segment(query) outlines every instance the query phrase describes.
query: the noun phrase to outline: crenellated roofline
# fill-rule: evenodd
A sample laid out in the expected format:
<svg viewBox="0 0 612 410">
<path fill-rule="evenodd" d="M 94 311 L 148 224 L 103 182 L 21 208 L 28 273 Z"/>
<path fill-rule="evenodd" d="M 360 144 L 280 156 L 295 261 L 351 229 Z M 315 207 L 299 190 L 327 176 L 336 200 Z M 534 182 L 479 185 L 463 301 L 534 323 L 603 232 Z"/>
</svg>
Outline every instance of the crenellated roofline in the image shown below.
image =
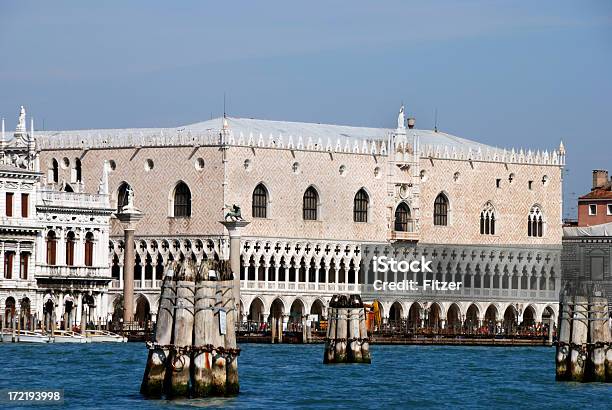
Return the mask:
<svg viewBox="0 0 612 410">
<path fill-rule="evenodd" d="M 508 148 L 498 148 L 438 131 L 400 128 L 394 129 L 359 127 L 339 125 L 251 119 L 228 117 L 223 117 L 176 128 L 158 128 L 67 131 L 37 131 L 37 150 L 42 151 L 65 150 L 84 150 L 182 146 L 199 147 L 212 146 L 245 147 L 354 154 L 387 156 L 392 146 L 394 151 L 418 153 L 419 157 L 469 161 L 565 166 L 565 148 L 561 144 L 559 149 L 543 150 Z"/>
</svg>

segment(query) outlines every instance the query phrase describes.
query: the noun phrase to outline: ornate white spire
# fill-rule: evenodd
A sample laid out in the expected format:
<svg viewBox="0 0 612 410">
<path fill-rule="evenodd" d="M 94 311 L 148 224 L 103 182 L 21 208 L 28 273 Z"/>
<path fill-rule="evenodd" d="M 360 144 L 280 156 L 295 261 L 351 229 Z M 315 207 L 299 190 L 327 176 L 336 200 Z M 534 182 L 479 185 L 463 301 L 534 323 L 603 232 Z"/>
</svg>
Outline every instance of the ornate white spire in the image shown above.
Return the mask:
<svg viewBox="0 0 612 410">
<path fill-rule="evenodd" d="M 21 134 L 26 133 L 26 119 L 25 121 L 26 112 L 24 106 L 22 106 L 21 105 L 18 119 L 18 123 L 16 129 L 16 133 Z"/>
<path fill-rule="evenodd" d="M 397 122 L 397 128 L 400 129 L 405 129 L 405 122 L 404 105 L 402 104 L 399 111 Z"/>
<path fill-rule="evenodd" d="M 98 193 L 101 194 L 107 194 L 109 193 L 108 188 L 109 183 L 108 178 L 109 163 L 106 159 L 103 164 L 102 176 L 100 180 Z"/>
<path fill-rule="evenodd" d="M 562 143 L 562 139 L 560 142 L 559 149 L 559 153 L 560 155 L 564 155 L 566 154 L 563 142 Z"/>
</svg>

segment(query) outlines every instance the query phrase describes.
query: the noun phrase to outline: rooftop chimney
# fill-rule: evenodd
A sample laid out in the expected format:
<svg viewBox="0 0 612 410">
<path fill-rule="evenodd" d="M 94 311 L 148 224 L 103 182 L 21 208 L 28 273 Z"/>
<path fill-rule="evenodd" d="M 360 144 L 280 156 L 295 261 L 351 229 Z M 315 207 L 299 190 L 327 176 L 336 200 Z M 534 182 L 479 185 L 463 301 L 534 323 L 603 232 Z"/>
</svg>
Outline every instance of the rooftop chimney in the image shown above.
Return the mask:
<svg viewBox="0 0 612 410">
<path fill-rule="evenodd" d="M 409 119 L 408 117 L 407 124 L 408 122 L 408 127 L 409 129 L 413 129 L 415 125 L 415 118 L 411 117 Z"/>
<path fill-rule="evenodd" d="M 607 184 L 608 180 L 608 171 L 606 170 L 593 170 L 593 183 L 592 190 L 604 187 Z"/>
</svg>

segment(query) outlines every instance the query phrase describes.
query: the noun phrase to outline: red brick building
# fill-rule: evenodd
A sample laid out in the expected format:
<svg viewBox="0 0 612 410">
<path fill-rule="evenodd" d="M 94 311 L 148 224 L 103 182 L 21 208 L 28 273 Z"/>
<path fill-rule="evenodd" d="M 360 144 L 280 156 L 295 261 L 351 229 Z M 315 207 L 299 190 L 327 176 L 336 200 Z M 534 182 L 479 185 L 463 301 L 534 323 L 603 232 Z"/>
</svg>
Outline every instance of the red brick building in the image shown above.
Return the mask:
<svg viewBox="0 0 612 410">
<path fill-rule="evenodd" d="M 607 170 L 593 170 L 593 183 L 591 192 L 578 198 L 578 226 L 590 226 L 612 222 L 612 182 L 609 178 Z"/>
</svg>

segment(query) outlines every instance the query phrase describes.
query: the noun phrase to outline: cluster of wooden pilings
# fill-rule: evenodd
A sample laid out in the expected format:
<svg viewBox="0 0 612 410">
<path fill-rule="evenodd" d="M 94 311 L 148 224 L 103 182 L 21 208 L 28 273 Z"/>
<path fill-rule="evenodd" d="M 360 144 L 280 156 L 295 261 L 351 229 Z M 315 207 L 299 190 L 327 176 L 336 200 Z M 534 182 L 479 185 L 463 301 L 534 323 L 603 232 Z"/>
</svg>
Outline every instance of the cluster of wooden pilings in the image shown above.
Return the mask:
<svg viewBox="0 0 612 410">
<path fill-rule="evenodd" d="M 608 299 L 597 292 L 590 292 L 589 296 L 584 296 L 587 292 L 579 290 L 579 294 L 569 295 L 567 291 L 560 298 L 559 333 L 556 352 L 556 379 L 562 381 L 595 382 L 612 382 L 612 340 Z"/>
<path fill-rule="evenodd" d="M 324 364 L 341 363 L 371 363 L 371 358 L 369 348 L 369 341 L 367 333 L 365 312 L 363 303 L 359 295 L 334 295 L 331 300 L 328 309 L 328 324 L 325 342 Z"/>
<path fill-rule="evenodd" d="M 202 397 L 236 395 L 239 391 L 237 357 L 240 351 L 236 346 L 235 325 L 236 310 L 232 291 L 233 284 L 227 263 L 205 261 L 199 266 L 192 261 L 187 262 L 174 262 L 168 267 L 162 284 L 154 343 L 148 343 L 149 353 L 140 393 L 151 398 Z"/>
</svg>

